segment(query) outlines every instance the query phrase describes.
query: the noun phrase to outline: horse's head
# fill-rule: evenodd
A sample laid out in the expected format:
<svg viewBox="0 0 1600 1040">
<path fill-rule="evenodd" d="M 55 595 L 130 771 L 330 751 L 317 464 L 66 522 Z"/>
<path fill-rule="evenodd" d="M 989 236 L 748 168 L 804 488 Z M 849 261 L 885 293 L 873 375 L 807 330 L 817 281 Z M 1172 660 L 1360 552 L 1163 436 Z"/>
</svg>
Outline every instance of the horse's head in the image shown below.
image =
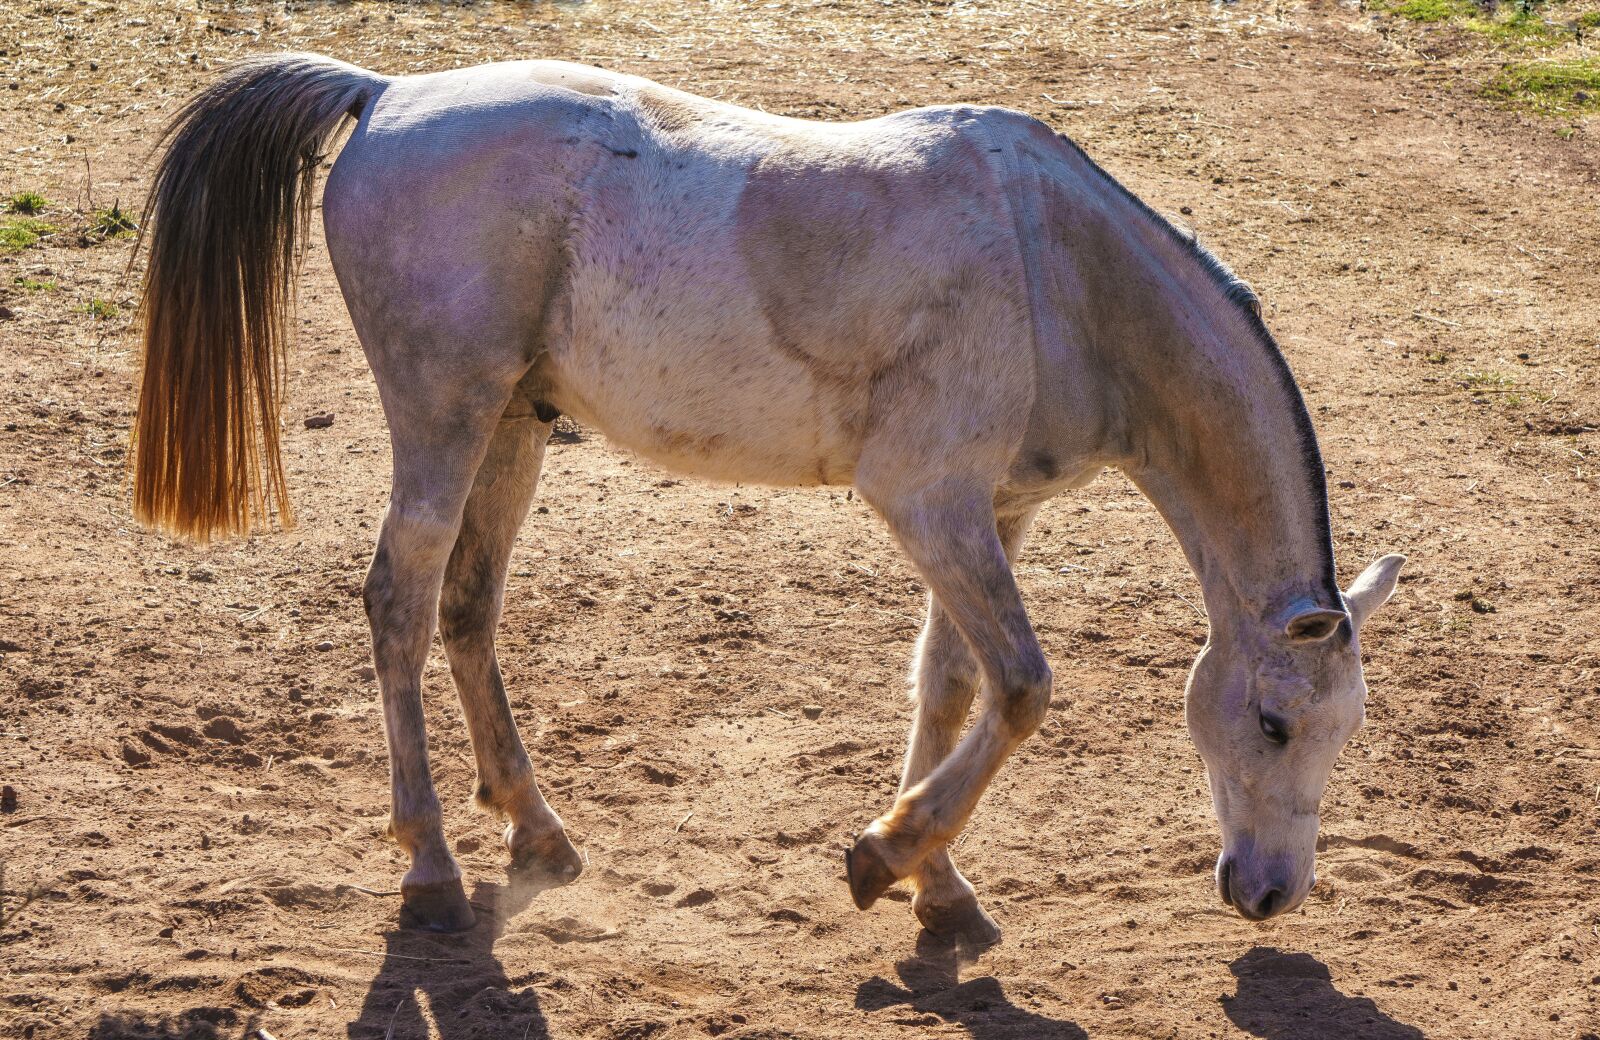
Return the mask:
<svg viewBox="0 0 1600 1040">
<path fill-rule="evenodd" d="M 1366 618 L 1391 595 L 1405 557 L 1387 556 L 1370 565 L 1345 594 L 1346 607 L 1300 601 L 1266 619 L 1214 619 L 1211 638 L 1193 666 L 1186 696 L 1186 712 L 1191 735 L 1206 764 L 1224 843 L 1215 873 L 1219 895 L 1245 917 L 1259 921 L 1299 907 L 1313 885 L 1319 804 L 1337 756 L 1364 719 L 1366 692 L 1360 657 L 1359 631 Z"/>
</svg>

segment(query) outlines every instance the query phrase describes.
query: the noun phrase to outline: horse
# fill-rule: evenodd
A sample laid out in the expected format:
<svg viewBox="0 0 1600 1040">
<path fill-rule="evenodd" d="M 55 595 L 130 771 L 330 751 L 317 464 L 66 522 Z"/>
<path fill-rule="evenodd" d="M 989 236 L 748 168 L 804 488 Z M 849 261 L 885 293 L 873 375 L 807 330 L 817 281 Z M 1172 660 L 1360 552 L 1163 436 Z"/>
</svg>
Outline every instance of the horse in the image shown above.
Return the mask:
<svg viewBox="0 0 1600 1040">
<path fill-rule="evenodd" d="M 429 770 L 420 680 L 437 628 L 475 749 L 477 804 L 502 818 L 512 867 L 570 882 L 583 863 L 538 785 L 508 703 L 494 645 L 512 543 L 529 508 L 554 420 L 563 413 L 665 468 L 716 480 L 783 486 L 851 485 L 883 520 L 928 587 L 927 613 L 910 675 L 915 712 L 897 798 L 845 852 L 848 891 L 861 910 L 902 880 L 913 886 L 912 911 L 931 933 L 982 946 L 1001 937 L 948 848 L 1007 758 L 1046 718 L 1054 682 L 1011 572 L 1031 519 L 1045 502 L 1113 467 L 1128 475 L 1173 530 L 1202 586 L 1210 630 L 1186 684 L 1187 727 L 1205 763 L 1222 839 L 1215 889 L 1239 914 L 1258 921 L 1298 908 L 1313 885 L 1319 802 L 1338 754 L 1365 717 L 1359 629 L 1394 590 L 1404 556 L 1379 558 L 1344 591 L 1337 585 L 1323 464 L 1306 406 L 1249 285 L 1040 120 L 998 107 L 933 106 L 855 122 L 812 122 L 752 111 L 607 70 L 537 59 L 393 78 L 312 53 L 246 59 L 188 102 L 168 127 L 145 216 L 150 245 L 143 301 L 143 369 L 134 445 L 134 514 L 147 525 L 198 542 L 292 521 L 277 432 L 295 270 L 308 230 L 317 170 L 348 128 L 323 190 L 326 247 L 391 428 L 393 488 L 364 587 L 392 772 L 391 834 L 410 856 L 402 884 L 404 924 L 453 931 L 474 924 Z"/>
</svg>

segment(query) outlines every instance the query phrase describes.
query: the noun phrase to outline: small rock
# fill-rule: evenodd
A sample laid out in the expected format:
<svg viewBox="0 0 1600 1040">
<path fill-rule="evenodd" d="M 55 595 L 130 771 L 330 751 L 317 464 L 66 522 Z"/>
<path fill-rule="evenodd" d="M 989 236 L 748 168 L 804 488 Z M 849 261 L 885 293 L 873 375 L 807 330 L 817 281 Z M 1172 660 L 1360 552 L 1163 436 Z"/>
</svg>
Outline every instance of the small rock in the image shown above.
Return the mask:
<svg viewBox="0 0 1600 1040">
<path fill-rule="evenodd" d="M 14 318 L 15 316 L 14 312 L 9 307 L 0 306 L 0 320 L 9 320 Z"/>
<path fill-rule="evenodd" d="M 175 928 L 170 925 L 159 930 L 158 935 L 161 938 L 172 938 L 175 933 Z"/>
<path fill-rule="evenodd" d="M 18 806 L 18 796 L 14 787 L 10 785 L 4 785 L 0 790 L 0 813 L 14 813 Z"/>
<path fill-rule="evenodd" d="M 334 423 L 334 413 L 323 413 L 307 417 L 304 421 L 305 428 L 312 430 L 330 428 Z"/>
<path fill-rule="evenodd" d="M 327 640 L 323 640 L 314 645 L 314 650 L 318 652 L 325 652 L 332 651 L 335 647 L 334 643 Z"/>
<path fill-rule="evenodd" d="M 824 712 L 823 706 L 815 704 L 807 704 L 802 707 L 801 712 L 808 720 L 817 720 Z"/>
<path fill-rule="evenodd" d="M 187 576 L 189 580 L 201 583 L 211 583 L 215 582 L 216 578 L 215 572 L 210 568 L 202 565 L 191 568 L 188 572 Z"/>
<path fill-rule="evenodd" d="M 674 906 L 678 908 L 693 908 L 705 905 L 713 901 L 717 898 L 716 894 L 709 889 L 701 888 L 693 891 L 676 901 Z"/>
<path fill-rule="evenodd" d="M 132 766 L 137 766 L 148 764 L 151 760 L 151 754 L 129 742 L 124 742 L 121 747 L 121 756 L 126 763 Z"/>
<path fill-rule="evenodd" d="M 376 679 L 376 672 L 374 666 L 362 666 L 355 671 L 358 678 L 364 681 L 371 681 Z"/>
<path fill-rule="evenodd" d="M 203 729 L 206 736 L 233 744 L 240 744 L 245 742 L 245 736 L 234 719 L 224 716 L 219 716 L 207 722 Z"/>
</svg>

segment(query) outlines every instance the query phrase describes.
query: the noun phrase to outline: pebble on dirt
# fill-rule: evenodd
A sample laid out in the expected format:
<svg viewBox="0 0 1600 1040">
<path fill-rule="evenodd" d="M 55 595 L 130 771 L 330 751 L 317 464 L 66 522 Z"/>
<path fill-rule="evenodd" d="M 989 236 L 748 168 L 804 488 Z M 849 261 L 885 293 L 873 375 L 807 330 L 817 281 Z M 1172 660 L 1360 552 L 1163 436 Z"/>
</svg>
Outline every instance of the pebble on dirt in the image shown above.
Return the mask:
<svg viewBox="0 0 1600 1040">
<path fill-rule="evenodd" d="M 813 704 L 807 704 L 802 707 L 801 712 L 808 720 L 817 720 L 822 714 L 824 709 L 821 705 Z"/>
<path fill-rule="evenodd" d="M 334 423 L 334 413 L 323 413 L 307 417 L 304 421 L 304 425 L 306 429 L 323 429 L 331 427 Z"/>
<path fill-rule="evenodd" d="M 235 720 L 226 716 L 219 716 L 208 721 L 202 730 L 206 736 L 223 741 L 230 744 L 240 744 L 245 742 L 245 737 L 238 724 Z"/>
<path fill-rule="evenodd" d="M 332 641 L 323 640 L 314 645 L 314 650 L 321 652 L 328 652 L 334 649 L 335 645 Z"/>
<path fill-rule="evenodd" d="M 18 796 L 14 787 L 10 785 L 4 785 L 0 790 L 0 813 L 15 813 L 18 806 Z"/>
</svg>

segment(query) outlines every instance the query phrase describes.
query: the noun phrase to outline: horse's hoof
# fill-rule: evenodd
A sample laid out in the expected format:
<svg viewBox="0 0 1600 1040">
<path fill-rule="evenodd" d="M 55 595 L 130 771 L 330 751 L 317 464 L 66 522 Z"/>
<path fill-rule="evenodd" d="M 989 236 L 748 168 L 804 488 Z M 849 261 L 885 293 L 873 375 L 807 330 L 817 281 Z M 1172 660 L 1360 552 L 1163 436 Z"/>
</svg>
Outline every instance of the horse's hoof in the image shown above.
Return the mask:
<svg viewBox="0 0 1600 1040">
<path fill-rule="evenodd" d="M 405 927 L 438 932 L 459 932 L 472 928 L 476 920 L 460 878 L 428 884 L 402 885 L 402 898 L 401 923 Z"/>
<path fill-rule="evenodd" d="M 852 848 L 846 851 L 845 858 L 848 882 L 854 903 L 859 910 L 866 910 L 898 880 L 878 850 L 879 839 L 871 835 L 859 836 Z"/>
<path fill-rule="evenodd" d="M 994 946 L 1001 941 L 1002 935 L 996 923 L 979 904 L 975 896 L 968 894 L 949 904 L 914 906 L 915 913 L 924 927 L 934 936 L 962 947 L 979 948 Z"/>
<path fill-rule="evenodd" d="M 583 860 L 562 829 L 554 830 L 536 840 L 518 845 L 519 836 L 514 825 L 507 828 L 507 845 L 511 854 L 510 871 L 519 875 L 564 885 L 573 881 L 583 872 Z"/>
</svg>

